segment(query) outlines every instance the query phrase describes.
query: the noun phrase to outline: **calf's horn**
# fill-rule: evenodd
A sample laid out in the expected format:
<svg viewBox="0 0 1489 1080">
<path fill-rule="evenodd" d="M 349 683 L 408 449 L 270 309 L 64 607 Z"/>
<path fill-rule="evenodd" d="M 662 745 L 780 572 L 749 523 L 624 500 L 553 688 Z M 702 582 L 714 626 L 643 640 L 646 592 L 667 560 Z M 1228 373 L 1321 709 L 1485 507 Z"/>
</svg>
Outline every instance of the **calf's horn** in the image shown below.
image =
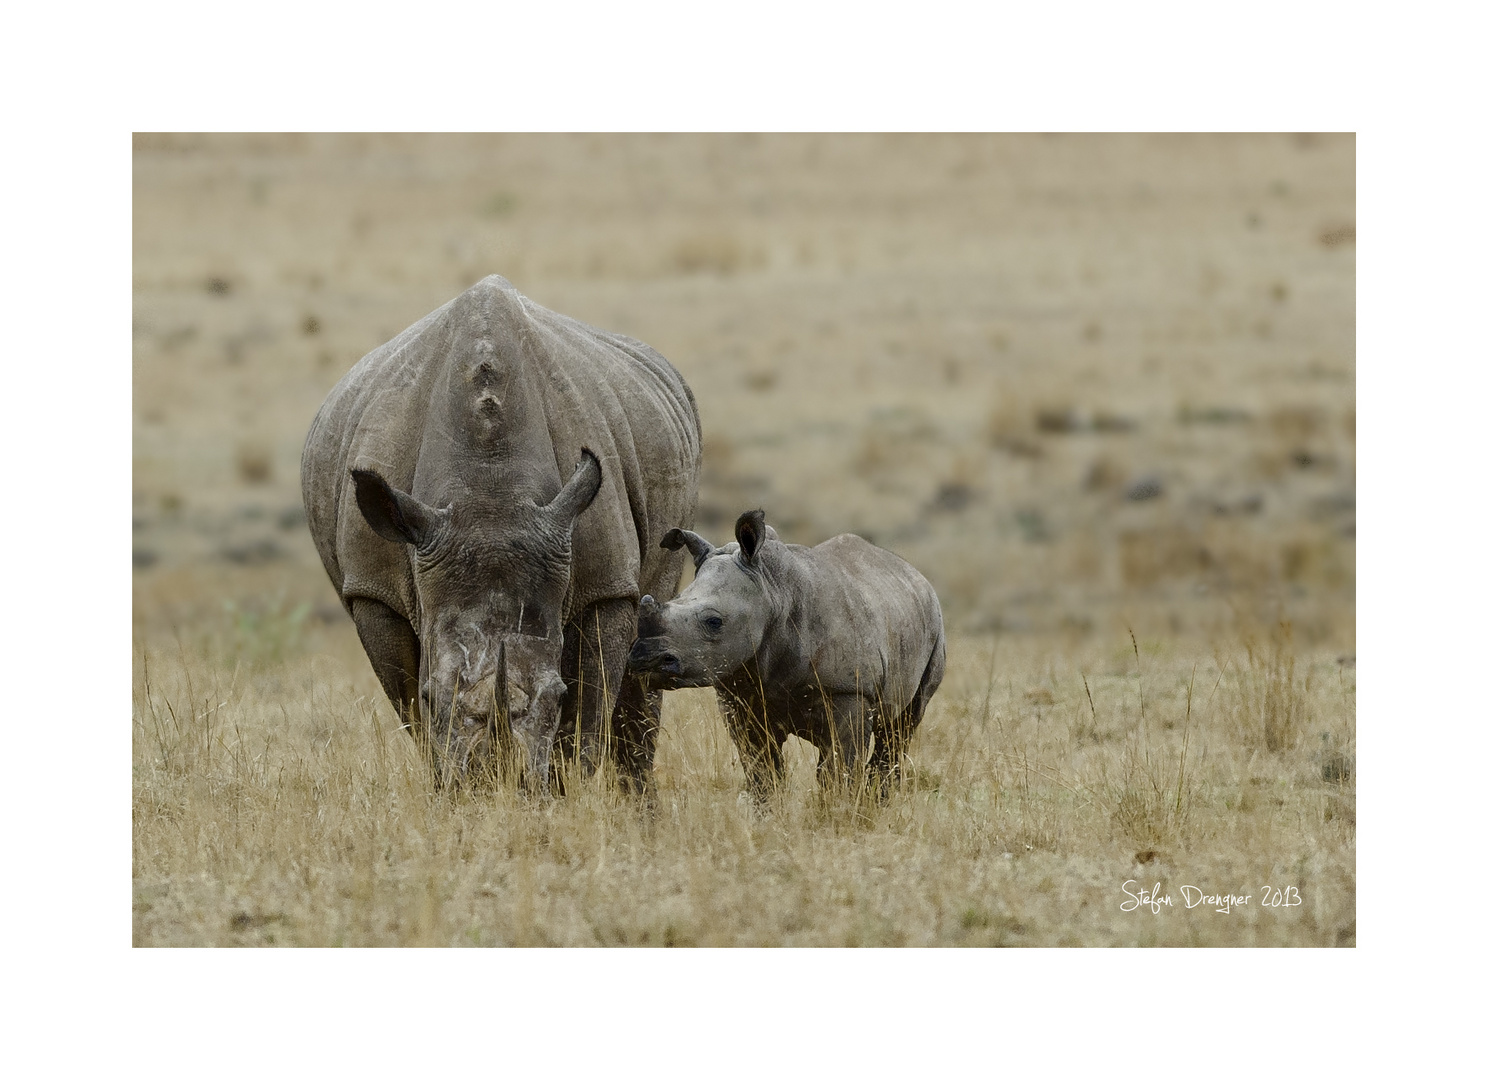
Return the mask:
<svg viewBox="0 0 1489 1080">
<path fill-rule="evenodd" d="M 661 606 L 650 594 L 642 596 L 639 606 L 637 637 L 652 637 L 661 634 L 661 625 L 660 620 Z"/>
</svg>

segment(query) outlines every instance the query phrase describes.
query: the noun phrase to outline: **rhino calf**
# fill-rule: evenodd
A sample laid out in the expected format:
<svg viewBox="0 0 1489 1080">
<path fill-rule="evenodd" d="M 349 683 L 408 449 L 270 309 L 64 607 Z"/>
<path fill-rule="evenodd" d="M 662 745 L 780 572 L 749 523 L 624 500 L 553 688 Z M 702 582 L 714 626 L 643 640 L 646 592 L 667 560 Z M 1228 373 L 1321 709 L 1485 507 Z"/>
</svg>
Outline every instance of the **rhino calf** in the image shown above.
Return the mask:
<svg viewBox="0 0 1489 1080">
<path fill-rule="evenodd" d="M 638 631 L 627 666 L 656 689 L 714 686 L 753 794 L 763 798 L 780 777 L 783 741 L 793 733 L 819 748 L 818 780 L 842 777 L 865 762 L 883 795 L 898 773 L 900 759 L 945 671 L 943 615 L 934 589 L 911 564 L 855 535 L 840 535 L 814 547 L 784 544 L 758 510 L 742 514 L 735 526 L 736 541 L 716 549 L 696 533 L 674 528 L 661 539 L 670 551 L 686 546 L 695 563 L 696 579 L 672 601 L 660 605 L 650 595 L 641 598 Z"/>
</svg>

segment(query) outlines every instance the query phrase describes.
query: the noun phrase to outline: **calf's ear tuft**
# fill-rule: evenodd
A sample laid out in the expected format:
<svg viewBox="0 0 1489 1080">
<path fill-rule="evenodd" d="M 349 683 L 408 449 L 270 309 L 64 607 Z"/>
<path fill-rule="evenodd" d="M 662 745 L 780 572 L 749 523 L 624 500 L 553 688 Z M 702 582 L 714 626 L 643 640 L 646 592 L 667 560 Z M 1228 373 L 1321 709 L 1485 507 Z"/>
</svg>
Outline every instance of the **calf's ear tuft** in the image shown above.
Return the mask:
<svg viewBox="0 0 1489 1080">
<path fill-rule="evenodd" d="M 739 544 L 742 557 L 748 563 L 754 562 L 760 546 L 773 532 L 764 522 L 764 510 L 756 509 L 742 514 L 736 523 L 735 536 Z"/>
</svg>

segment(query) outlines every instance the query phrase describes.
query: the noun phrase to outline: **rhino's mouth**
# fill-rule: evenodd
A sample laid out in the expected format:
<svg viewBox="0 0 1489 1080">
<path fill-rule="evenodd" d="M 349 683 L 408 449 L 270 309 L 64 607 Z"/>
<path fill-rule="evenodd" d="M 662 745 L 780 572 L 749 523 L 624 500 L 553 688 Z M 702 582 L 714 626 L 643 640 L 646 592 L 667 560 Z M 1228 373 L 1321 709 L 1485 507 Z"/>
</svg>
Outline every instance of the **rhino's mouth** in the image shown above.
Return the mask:
<svg viewBox="0 0 1489 1080">
<path fill-rule="evenodd" d="M 646 677 L 653 686 L 665 690 L 711 685 L 706 678 L 701 679 L 685 670 L 681 659 L 664 638 L 640 638 L 633 644 L 628 660 L 628 668 L 632 673 Z"/>
</svg>

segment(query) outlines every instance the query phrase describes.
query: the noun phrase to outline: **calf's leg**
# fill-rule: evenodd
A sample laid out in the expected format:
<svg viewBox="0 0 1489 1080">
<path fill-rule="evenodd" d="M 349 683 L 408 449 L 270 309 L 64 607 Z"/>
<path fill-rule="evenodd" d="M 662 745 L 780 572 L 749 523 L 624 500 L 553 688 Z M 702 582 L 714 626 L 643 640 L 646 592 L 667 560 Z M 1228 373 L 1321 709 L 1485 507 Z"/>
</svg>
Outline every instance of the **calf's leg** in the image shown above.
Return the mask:
<svg viewBox="0 0 1489 1080">
<path fill-rule="evenodd" d="M 877 785 L 879 797 L 886 800 L 894 783 L 900 776 L 899 766 L 908 740 L 919 722 L 921 710 L 913 704 L 898 716 L 884 716 L 875 730 L 875 745 L 867 766 Z"/>
<path fill-rule="evenodd" d="M 763 698 L 753 693 L 739 694 L 718 690 L 718 699 L 727 728 L 736 746 L 750 793 L 758 802 L 764 802 L 779 784 L 782 773 L 782 744 L 785 737 L 770 725 Z"/>
<path fill-rule="evenodd" d="M 834 779 L 843 780 L 851 776 L 854 769 L 865 760 L 872 728 L 871 704 L 855 693 L 832 695 L 827 701 L 828 717 L 827 729 L 828 735 L 825 745 L 819 745 L 818 782 L 825 785 Z"/>
<path fill-rule="evenodd" d="M 892 713 L 882 718 L 875 732 L 875 748 L 868 765 L 878 779 L 881 799 L 887 798 L 891 787 L 900 778 L 900 764 L 905 748 L 921 722 L 929 699 L 937 690 L 944 674 L 944 640 L 939 638 L 914 696 L 907 708 L 897 715 Z"/>
</svg>

